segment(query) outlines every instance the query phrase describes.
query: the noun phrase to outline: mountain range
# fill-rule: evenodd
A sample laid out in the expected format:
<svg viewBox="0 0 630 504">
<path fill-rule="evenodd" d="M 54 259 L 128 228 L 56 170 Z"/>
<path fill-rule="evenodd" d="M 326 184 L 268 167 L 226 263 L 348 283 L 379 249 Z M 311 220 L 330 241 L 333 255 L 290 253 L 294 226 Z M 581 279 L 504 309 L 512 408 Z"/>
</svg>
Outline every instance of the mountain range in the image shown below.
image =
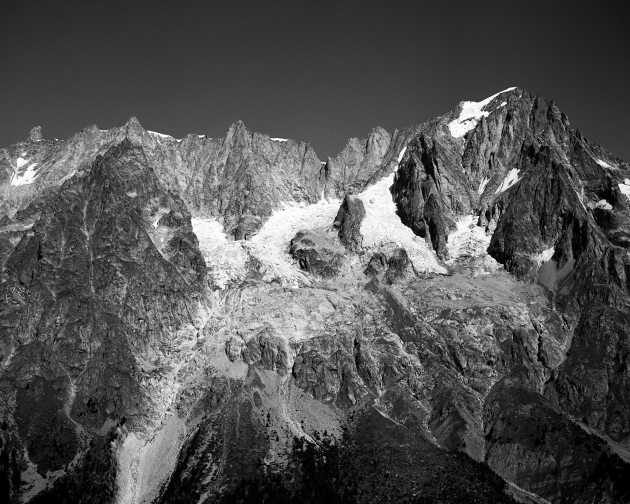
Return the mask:
<svg viewBox="0 0 630 504">
<path fill-rule="evenodd" d="M 176 503 L 205 502 L 630 503 L 630 164 L 585 138 L 550 99 L 512 87 L 480 102 L 464 101 L 440 117 L 392 133 L 377 127 L 364 139 L 350 139 L 339 155 L 321 161 L 310 144 L 253 132 L 238 121 L 220 139 L 193 134 L 180 139 L 144 129 L 136 118 L 108 131 L 91 126 L 64 140 L 48 140 L 34 127 L 27 140 L 0 150 L 0 499 L 4 502 Z"/>
</svg>

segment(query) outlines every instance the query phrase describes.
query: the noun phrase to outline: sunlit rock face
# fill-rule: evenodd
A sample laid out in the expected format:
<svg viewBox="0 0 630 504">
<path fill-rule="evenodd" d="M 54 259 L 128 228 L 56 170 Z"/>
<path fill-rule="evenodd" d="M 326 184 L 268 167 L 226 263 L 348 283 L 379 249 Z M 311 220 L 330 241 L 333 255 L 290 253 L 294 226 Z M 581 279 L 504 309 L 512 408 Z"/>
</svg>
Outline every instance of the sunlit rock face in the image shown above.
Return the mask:
<svg viewBox="0 0 630 504">
<path fill-rule="evenodd" d="M 195 134 L 180 139 L 144 129 L 135 118 L 110 131 L 89 127 L 66 140 L 46 140 L 35 127 L 28 140 L 0 150 L 0 498 L 5 502 L 169 503 L 174 502 L 431 502 L 629 503 L 630 455 L 629 294 L 630 166 L 575 131 L 553 102 L 514 87 L 478 102 L 464 101 L 444 116 L 391 133 L 376 127 L 365 140 L 351 139 L 339 155 L 321 161 L 309 144 L 252 132 L 238 121 L 218 140 Z"/>
</svg>

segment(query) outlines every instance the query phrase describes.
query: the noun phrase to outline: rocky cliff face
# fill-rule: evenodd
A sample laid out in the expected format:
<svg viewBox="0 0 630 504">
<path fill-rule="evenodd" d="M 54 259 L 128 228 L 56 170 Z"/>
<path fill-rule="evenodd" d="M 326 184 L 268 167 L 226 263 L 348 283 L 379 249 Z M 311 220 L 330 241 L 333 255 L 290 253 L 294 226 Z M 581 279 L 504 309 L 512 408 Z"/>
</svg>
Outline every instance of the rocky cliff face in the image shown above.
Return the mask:
<svg viewBox="0 0 630 504">
<path fill-rule="evenodd" d="M 0 150 L 0 495 L 7 502 L 425 502 L 621 503 L 630 501 L 629 293 L 630 165 L 584 138 L 552 102 L 514 87 L 480 102 L 463 102 L 446 115 L 390 134 L 378 127 L 364 140 L 351 139 L 339 155 L 322 163 L 309 145 L 250 132 L 242 123 L 234 123 L 221 140 L 191 134 L 180 140 L 143 129 L 136 119 L 109 131 L 91 127 L 66 140 L 46 141 L 36 129 L 25 142 Z"/>
</svg>

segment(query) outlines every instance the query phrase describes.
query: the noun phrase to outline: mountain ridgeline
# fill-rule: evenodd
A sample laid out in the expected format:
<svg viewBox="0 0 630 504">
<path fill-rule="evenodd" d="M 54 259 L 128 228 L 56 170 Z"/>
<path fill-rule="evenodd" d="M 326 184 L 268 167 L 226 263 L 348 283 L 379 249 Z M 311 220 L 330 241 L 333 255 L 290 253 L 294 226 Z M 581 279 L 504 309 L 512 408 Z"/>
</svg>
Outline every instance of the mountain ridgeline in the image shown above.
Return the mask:
<svg viewBox="0 0 630 504">
<path fill-rule="evenodd" d="M 338 155 L 321 161 L 309 144 L 252 132 L 238 121 L 219 140 L 191 134 L 181 139 L 145 130 L 135 118 L 109 131 L 90 126 L 66 140 L 46 140 L 35 127 L 27 140 L 0 150 L 0 498 L 1 502 L 66 503 L 310 502 L 315 503 L 628 503 L 630 495 L 630 165 L 584 137 L 553 102 L 515 87 L 478 102 L 462 102 L 447 115 L 391 133 L 376 127 L 365 140 L 351 139 Z"/>
</svg>

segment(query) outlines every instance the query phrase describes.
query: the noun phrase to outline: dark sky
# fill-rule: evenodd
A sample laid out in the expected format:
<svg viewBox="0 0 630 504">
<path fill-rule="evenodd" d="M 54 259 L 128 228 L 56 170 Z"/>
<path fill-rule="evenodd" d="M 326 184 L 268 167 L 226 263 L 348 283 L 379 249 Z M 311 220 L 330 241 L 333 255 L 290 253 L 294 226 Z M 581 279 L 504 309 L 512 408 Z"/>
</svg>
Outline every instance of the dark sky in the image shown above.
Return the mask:
<svg viewBox="0 0 630 504">
<path fill-rule="evenodd" d="M 44 136 L 63 138 L 92 123 L 104 128 L 123 124 L 129 116 L 136 115 L 145 128 L 179 137 L 189 132 L 218 137 L 238 118 L 255 131 L 312 142 L 321 159 L 338 152 L 350 136 L 364 136 L 377 124 L 389 130 L 422 121 L 445 112 L 464 99 L 479 100 L 512 85 L 551 97 L 587 137 L 630 160 L 629 122 L 630 110 L 630 39 L 625 2 L 533 1 L 370 1 L 352 2 L 300 1 L 146 2 L 122 1 L 10 1 L 3 4 L 0 17 L 0 145 L 8 145 L 26 137 L 32 125 L 42 124 Z"/>
</svg>

